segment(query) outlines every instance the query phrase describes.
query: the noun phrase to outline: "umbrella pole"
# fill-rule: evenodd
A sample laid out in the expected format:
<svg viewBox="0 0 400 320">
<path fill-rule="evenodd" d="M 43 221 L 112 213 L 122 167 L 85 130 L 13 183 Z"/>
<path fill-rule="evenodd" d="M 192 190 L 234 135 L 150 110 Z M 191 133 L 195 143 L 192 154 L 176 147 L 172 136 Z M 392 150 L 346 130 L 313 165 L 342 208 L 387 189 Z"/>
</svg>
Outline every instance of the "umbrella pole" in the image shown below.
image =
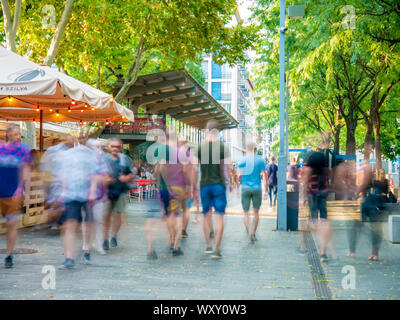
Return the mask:
<svg viewBox="0 0 400 320">
<path fill-rule="evenodd" d="M 40 152 L 43 152 L 43 146 L 44 148 L 43 143 L 43 110 L 40 110 L 40 122 L 39 139 L 39 146 Z"/>
</svg>

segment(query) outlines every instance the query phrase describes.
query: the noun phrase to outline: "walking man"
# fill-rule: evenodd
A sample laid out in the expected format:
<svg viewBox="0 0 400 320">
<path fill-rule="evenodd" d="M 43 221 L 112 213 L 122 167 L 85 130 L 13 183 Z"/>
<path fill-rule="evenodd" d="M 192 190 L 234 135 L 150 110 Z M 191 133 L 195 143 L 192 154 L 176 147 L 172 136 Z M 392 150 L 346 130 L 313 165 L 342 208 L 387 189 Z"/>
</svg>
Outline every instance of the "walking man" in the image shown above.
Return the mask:
<svg viewBox="0 0 400 320">
<path fill-rule="evenodd" d="M 307 194 L 308 203 L 312 220 L 309 229 L 316 231 L 320 242 L 320 258 L 321 262 L 328 262 L 328 257 L 325 250 L 329 247 L 333 258 L 336 259 L 336 252 L 332 242 L 333 230 L 331 225 L 327 219 L 327 213 L 326 200 L 328 193 L 329 173 L 329 169 L 327 161 L 323 151 L 328 148 L 329 144 L 326 145 L 328 137 L 323 137 L 323 146 L 316 151 L 311 153 L 305 164 L 302 177 L 304 186 L 304 190 Z"/>
<path fill-rule="evenodd" d="M 109 141 L 109 156 L 107 157 L 107 161 L 112 172 L 113 183 L 110 184 L 108 188 L 108 195 L 110 202 L 109 209 L 105 216 L 104 223 L 104 235 L 103 250 L 109 250 L 110 245 L 109 240 L 109 236 L 111 220 L 113 214 L 111 246 L 113 247 L 117 247 L 117 236 L 122 223 L 122 215 L 125 211 L 127 200 L 127 192 L 129 189 L 128 183 L 135 177 L 132 168 L 132 159 L 128 156 L 122 153 L 122 141 L 116 138 L 111 138 Z"/>
<path fill-rule="evenodd" d="M 259 218 L 259 210 L 261 206 L 262 198 L 262 191 L 261 176 L 266 177 L 264 173 L 266 169 L 264 161 L 262 157 L 255 154 L 255 145 L 253 142 L 249 142 L 246 147 L 246 155 L 240 160 L 238 165 L 241 174 L 242 192 L 241 197 L 244 214 L 244 224 L 251 241 L 252 242 L 256 241 L 255 234 L 257 229 Z M 251 201 L 253 205 L 254 217 L 252 227 L 249 226 L 249 210 Z"/>
<path fill-rule="evenodd" d="M 24 176 L 29 179 L 29 175 L 32 162 L 29 147 L 20 142 L 21 135 L 19 126 L 12 124 L 7 127 L 6 132 L 6 143 L 0 143 L 0 213 L 6 219 L 7 229 L 7 255 L 5 259 L 5 268 L 12 268 L 14 264 L 12 254 L 15 246 L 17 235 L 17 224 L 22 206 L 23 202 L 24 180 Z"/>
<path fill-rule="evenodd" d="M 72 269 L 75 265 L 74 252 L 76 232 L 79 224 L 85 219 L 87 229 L 93 222 L 93 214 L 92 207 L 96 199 L 96 191 L 98 186 L 102 181 L 107 172 L 103 162 L 100 162 L 98 157 L 94 151 L 81 144 L 77 144 L 76 146 L 65 151 L 62 151 L 58 158 L 62 181 L 62 189 L 61 200 L 65 205 L 65 210 L 60 219 L 61 228 L 65 260 L 63 264 L 59 266 L 59 269 Z M 84 264 L 90 264 L 90 249 L 91 242 L 87 241 L 87 250 L 84 252 L 83 259 Z M 84 236 L 90 238 L 90 232 L 86 231 Z M 85 216 L 81 215 L 84 210 Z"/>
<path fill-rule="evenodd" d="M 222 142 L 218 140 L 219 124 L 218 120 L 212 119 L 206 124 L 206 141 L 200 145 L 196 153 L 197 160 L 200 165 L 201 176 L 200 181 L 200 195 L 203 209 L 202 212 L 204 216 L 203 223 L 203 230 L 207 247 L 205 253 L 212 253 L 211 258 L 219 259 L 221 256 L 220 248 L 224 227 L 224 215 L 227 204 L 225 178 L 224 173 L 224 164 L 227 164 L 227 172 L 231 172 L 231 168 L 229 150 Z M 212 250 L 210 233 L 211 217 L 212 219 L 211 210 L 213 206 L 215 210 L 215 223 L 214 250 Z M 196 185 L 197 181 L 197 170 L 195 170 L 192 187 Z"/>
<path fill-rule="evenodd" d="M 275 206 L 276 205 L 277 195 L 278 175 L 278 167 L 275 163 L 275 159 L 273 155 L 270 158 L 270 162 L 267 167 L 267 171 L 268 181 L 267 186 L 268 184 L 268 189 L 270 204 L 270 206 L 274 205 Z M 273 201 L 272 200 L 272 192 L 274 196 Z"/>
</svg>

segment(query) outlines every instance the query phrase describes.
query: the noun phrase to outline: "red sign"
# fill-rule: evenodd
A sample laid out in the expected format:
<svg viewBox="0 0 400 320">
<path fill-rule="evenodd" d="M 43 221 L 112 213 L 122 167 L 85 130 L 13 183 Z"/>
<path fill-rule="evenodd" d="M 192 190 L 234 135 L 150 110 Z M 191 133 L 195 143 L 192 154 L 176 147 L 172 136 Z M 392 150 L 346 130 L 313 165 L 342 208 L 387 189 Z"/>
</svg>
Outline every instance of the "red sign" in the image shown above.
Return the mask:
<svg viewBox="0 0 400 320">
<path fill-rule="evenodd" d="M 109 133 L 135 134 L 144 134 L 148 133 L 151 129 L 160 129 L 165 130 L 165 123 L 162 115 L 152 115 L 150 116 L 142 117 L 136 116 L 134 122 L 126 123 L 123 122 L 113 123 L 107 126 L 106 129 Z"/>
</svg>

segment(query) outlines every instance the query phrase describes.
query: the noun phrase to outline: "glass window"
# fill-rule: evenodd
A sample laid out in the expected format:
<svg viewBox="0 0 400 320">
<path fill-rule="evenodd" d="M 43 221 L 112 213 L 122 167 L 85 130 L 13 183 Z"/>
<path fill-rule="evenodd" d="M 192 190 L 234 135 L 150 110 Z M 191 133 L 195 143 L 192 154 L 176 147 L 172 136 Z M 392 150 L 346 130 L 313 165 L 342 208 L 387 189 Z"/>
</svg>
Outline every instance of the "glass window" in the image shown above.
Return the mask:
<svg viewBox="0 0 400 320">
<path fill-rule="evenodd" d="M 215 79 L 221 79 L 221 66 L 217 65 L 213 60 L 212 63 L 212 78 Z"/>
<path fill-rule="evenodd" d="M 221 83 L 219 82 L 212 82 L 211 93 L 212 96 L 217 100 L 221 100 L 222 97 L 221 92 Z"/>
<path fill-rule="evenodd" d="M 208 80 L 209 75 L 208 74 L 208 61 L 203 61 L 201 67 L 203 74 L 206 80 L 207 78 Z"/>
<path fill-rule="evenodd" d="M 228 111 L 230 114 L 231 112 L 231 104 L 229 103 L 221 103 L 221 106 L 225 108 L 224 109 Z"/>
<path fill-rule="evenodd" d="M 232 71 L 228 64 L 224 64 L 223 66 L 222 64 L 221 71 L 221 75 L 222 79 L 232 79 Z"/>
<path fill-rule="evenodd" d="M 231 83 L 229 82 L 223 82 L 221 88 L 221 100 L 231 100 L 232 96 Z"/>
</svg>

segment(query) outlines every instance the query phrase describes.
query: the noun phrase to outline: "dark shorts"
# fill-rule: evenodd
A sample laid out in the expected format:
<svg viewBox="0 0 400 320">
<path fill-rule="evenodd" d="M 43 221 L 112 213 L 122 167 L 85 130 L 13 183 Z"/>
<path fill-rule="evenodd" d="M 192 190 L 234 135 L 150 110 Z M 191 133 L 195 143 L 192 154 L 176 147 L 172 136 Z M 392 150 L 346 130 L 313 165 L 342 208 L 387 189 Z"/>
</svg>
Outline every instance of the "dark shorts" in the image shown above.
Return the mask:
<svg viewBox="0 0 400 320">
<path fill-rule="evenodd" d="M 167 190 L 160 190 L 158 194 L 161 205 L 163 212 L 164 215 L 168 215 L 168 210 L 170 198 L 169 191 Z"/>
<path fill-rule="evenodd" d="M 215 214 L 225 214 L 227 204 L 226 193 L 226 189 L 224 185 L 220 184 L 212 184 L 210 185 L 206 185 L 201 188 L 200 193 L 201 201 L 203 209 L 203 214 L 207 214 L 210 211 L 211 207 L 215 207 Z"/>
<path fill-rule="evenodd" d="M 254 209 L 258 209 L 261 207 L 262 197 L 262 190 L 260 189 L 242 189 L 241 201 L 244 212 L 249 212 L 251 201 Z"/>
<path fill-rule="evenodd" d="M 308 202 L 312 220 L 317 220 L 318 218 L 318 211 L 319 213 L 319 217 L 322 219 L 327 219 L 327 211 L 326 200 L 326 196 L 322 195 L 312 194 L 308 194 Z"/>
<path fill-rule="evenodd" d="M 59 221 L 57 223 L 62 224 L 67 221 L 72 219 L 82 223 L 83 219 L 86 222 L 91 222 L 94 220 L 93 217 L 93 211 L 91 207 L 87 205 L 87 202 L 75 201 L 70 201 L 65 203 L 65 210 L 61 216 Z"/>
</svg>

